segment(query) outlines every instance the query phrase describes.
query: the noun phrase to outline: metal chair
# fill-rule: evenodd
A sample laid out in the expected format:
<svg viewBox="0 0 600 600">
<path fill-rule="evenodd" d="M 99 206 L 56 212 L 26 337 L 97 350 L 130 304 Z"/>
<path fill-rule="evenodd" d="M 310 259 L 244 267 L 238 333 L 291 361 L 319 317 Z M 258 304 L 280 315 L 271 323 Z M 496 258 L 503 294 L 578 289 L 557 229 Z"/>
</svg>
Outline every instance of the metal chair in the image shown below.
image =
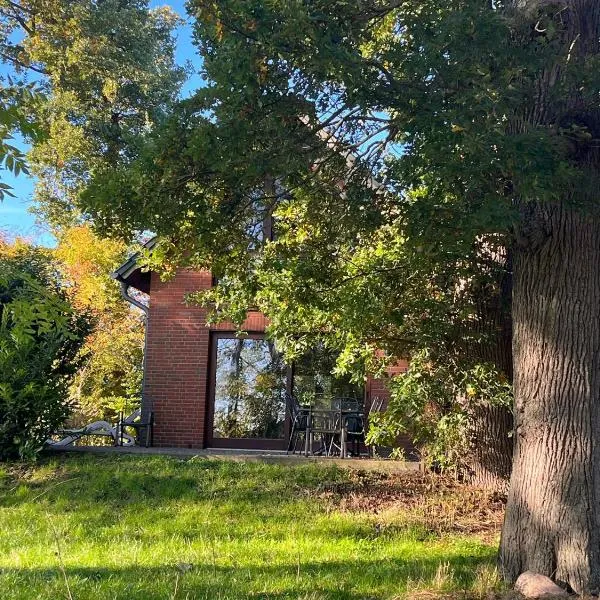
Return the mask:
<svg viewBox="0 0 600 600">
<path fill-rule="evenodd" d="M 143 445 L 140 442 L 143 436 L 144 442 L 143 446 L 148 447 L 153 445 L 154 413 L 150 410 L 143 412 L 140 408 L 126 418 L 122 411 L 119 415 L 119 420 L 117 424 L 117 445 L 122 446 L 126 433 L 126 428 L 134 429 L 136 433 L 136 441 L 139 445 Z"/>
<path fill-rule="evenodd" d="M 328 409 L 314 409 L 310 408 L 309 413 L 307 432 L 307 441 L 305 453 L 314 452 L 314 448 L 315 436 L 319 437 L 321 444 L 319 450 L 315 453 L 331 456 L 337 440 L 343 439 L 343 418 L 340 410 Z M 340 448 L 343 448 L 340 442 Z"/>
<path fill-rule="evenodd" d="M 309 413 L 310 409 L 301 406 L 295 396 L 286 393 L 286 402 L 290 417 L 291 428 L 287 451 L 289 453 L 295 454 L 301 436 L 306 447 L 307 438 L 307 434 L 309 419 Z"/>
<path fill-rule="evenodd" d="M 50 438 L 45 442 L 48 446 L 55 447 L 61 447 L 70 446 L 77 443 L 85 437 L 90 436 L 95 438 L 100 437 L 106 438 L 110 437 L 114 445 L 119 445 L 132 446 L 136 443 L 133 437 L 123 432 L 120 432 L 118 423 L 114 426 L 110 423 L 106 421 L 96 421 L 80 428 L 60 429 L 56 432 L 56 436 L 62 436 L 58 440 Z"/>
<path fill-rule="evenodd" d="M 340 419 L 343 436 L 340 437 L 340 453 L 343 458 L 347 455 L 347 445 L 349 441 L 351 445 L 351 454 L 359 457 L 361 445 L 365 446 L 365 437 L 366 433 L 364 413 L 364 404 L 361 399 L 341 397 L 332 399 L 332 409 L 338 411 L 340 415 Z"/>
</svg>

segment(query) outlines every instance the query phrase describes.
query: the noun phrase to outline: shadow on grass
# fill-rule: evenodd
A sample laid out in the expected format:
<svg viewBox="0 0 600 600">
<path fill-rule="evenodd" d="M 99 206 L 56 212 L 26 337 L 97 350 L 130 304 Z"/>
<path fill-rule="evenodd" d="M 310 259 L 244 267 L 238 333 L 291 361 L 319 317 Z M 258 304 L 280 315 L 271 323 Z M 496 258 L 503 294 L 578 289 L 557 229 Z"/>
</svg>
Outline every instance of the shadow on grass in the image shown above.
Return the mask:
<svg viewBox="0 0 600 600">
<path fill-rule="evenodd" d="M 67 582 L 77 600 L 132 599 L 201 599 L 380 600 L 400 597 L 414 587 L 445 590 L 469 590 L 476 584 L 481 569 L 493 567 L 495 549 L 472 540 L 432 545 L 407 542 L 395 525 L 386 531 L 373 519 L 335 511 L 319 493 L 329 483 L 349 480 L 346 471 L 317 465 L 294 466 L 207 460 L 185 460 L 162 457 L 92 457 L 79 456 L 44 462 L 36 474 L 15 475 L 0 481 L 0 507 L 7 507 L 4 538 L 6 558 L 0 571 L 1 600 L 48 600 L 66 596 Z M 66 562 L 64 574 L 59 559 L 50 558 L 59 537 Z M 54 568 L 24 568 L 18 564 L 33 564 L 39 559 L 55 564 Z M 182 556 L 199 561 L 194 564 L 178 564 Z"/>
<path fill-rule="evenodd" d="M 54 476 L 40 480 L 23 478 L 15 486 L 8 482 L 8 490 L 0 488 L 0 507 L 24 501 L 43 499 L 53 501 L 68 500 L 81 507 L 87 502 L 104 502 L 116 505 L 127 505 L 137 501 L 150 504 L 154 502 L 163 503 L 167 500 L 187 500 L 200 501 L 207 500 L 250 501 L 254 503 L 272 505 L 275 494 L 278 500 L 296 498 L 300 490 L 309 491 L 318 489 L 324 481 L 339 481 L 348 476 L 345 472 L 335 467 L 324 468 L 317 465 L 295 466 L 231 462 L 205 459 L 197 460 L 184 460 L 165 457 L 116 457 L 76 456 L 48 462 L 57 466 Z M 20 487 L 19 493 L 13 493 Z"/>
<path fill-rule="evenodd" d="M 48 598 L 65 587 L 65 575 L 74 597 L 97 598 L 143 598 L 149 600 L 169 598 L 244 599 L 272 599 L 383 600 L 426 589 L 442 592 L 459 592 L 467 596 L 477 577 L 478 568 L 489 563 L 487 557 L 469 557 L 452 558 L 442 566 L 440 579 L 440 562 L 426 559 L 373 561 L 359 560 L 332 562 L 302 562 L 298 564 L 262 565 L 237 567 L 206 564 L 169 565 L 153 567 L 95 568 L 78 568 L 66 567 L 64 573 L 59 569 L 1 569 L 0 581 L 11 581 L 14 585 L 26 587 L 31 597 Z"/>
</svg>

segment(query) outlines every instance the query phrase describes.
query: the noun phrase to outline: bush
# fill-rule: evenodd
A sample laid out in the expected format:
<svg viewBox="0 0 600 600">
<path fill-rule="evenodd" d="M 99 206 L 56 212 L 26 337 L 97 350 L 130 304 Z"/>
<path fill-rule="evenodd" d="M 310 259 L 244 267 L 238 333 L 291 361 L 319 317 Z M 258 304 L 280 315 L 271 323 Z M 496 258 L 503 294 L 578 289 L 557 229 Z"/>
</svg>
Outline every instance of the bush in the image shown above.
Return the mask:
<svg viewBox="0 0 600 600">
<path fill-rule="evenodd" d="M 48 255 L 42 250 L 23 245 L 15 247 L 0 243 L 0 459 L 17 458 L 33 458 L 49 435 L 64 422 L 70 411 L 67 393 L 69 383 L 76 369 L 76 358 L 86 331 L 86 319 L 75 313 L 61 292 Z"/>
<path fill-rule="evenodd" d="M 367 439 L 370 444 L 394 447 L 398 438 L 403 435 L 409 435 L 427 466 L 439 471 L 460 474 L 468 471 L 472 456 L 472 440 L 475 409 L 482 406 L 512 407 L 512 387 L 504 375 L 491 363 L 480 363 L 454 360 L 448 355 L 437 361 L 429 350 L 423 350 L 413 355 L 407 372 L 393 378 L 390 383 L 391 398 L 385 412 L 371 414 Z"/>
</svg>

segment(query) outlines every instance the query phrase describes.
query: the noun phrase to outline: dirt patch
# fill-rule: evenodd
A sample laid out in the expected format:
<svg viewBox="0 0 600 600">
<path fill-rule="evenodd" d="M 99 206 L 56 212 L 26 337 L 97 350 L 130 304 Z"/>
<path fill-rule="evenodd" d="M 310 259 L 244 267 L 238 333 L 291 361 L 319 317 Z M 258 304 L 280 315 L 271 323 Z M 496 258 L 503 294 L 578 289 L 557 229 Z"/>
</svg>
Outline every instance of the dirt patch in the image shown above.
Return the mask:
<svg viewBox="0 0 600 600">
<path fill-rule="evenodd" d="M 390 474 L 356 471 L 350 475 L 350 480 L 342 483 L 323 484 L 318 493 L 338 510 L 368 513 L 390 517 L 396 512 L 406 524 L 417 526 L 432 534 L 459 533 L 491 539 L 496 537 L 501 528 L 506 498 L 502 495 L 462 484 L 451 478 L 433 474 L 412 472 Z"/>
<path fill-rule="evenodd" d="M 466 591 L 460 592 L 443 592 L 421 591 L 412 592 L 406 596 L 412 600 L 522 600 L 522 596 L 516 592 L 510 591 L 499 592 L 492 590 L 483 594 Z"/>
</svg>

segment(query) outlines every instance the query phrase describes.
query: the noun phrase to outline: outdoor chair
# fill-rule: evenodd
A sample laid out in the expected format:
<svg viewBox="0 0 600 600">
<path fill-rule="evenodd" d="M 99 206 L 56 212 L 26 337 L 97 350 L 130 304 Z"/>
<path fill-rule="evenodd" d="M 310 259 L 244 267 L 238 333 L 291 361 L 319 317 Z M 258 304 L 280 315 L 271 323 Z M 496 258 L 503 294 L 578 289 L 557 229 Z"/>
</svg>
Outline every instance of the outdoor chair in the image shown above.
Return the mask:
<svg viewBox="0 0 600 600">
<path fill-rule="evenodd" d="M 46 440 L 46 445 L 53 447 L 63 447 L 73 445 L 84 437 L 91 436 L 110 437 L 114 445 L 120 445 L 131 446 L 135 444 L 135 440 L 131 435 L 124 433 L 119 434 L 119 425 L 112 425 L 106 421 L 96 421 L 80 428 L 61 429 L 56 432 L 56 436 L 64 436 L 57 440 L 53 439 Z"/>
<path fill-rule="evenodd" d="M 337 440 L 338 441 L 343 437 L 342 416 L 340 410 L 316 409 L 309 409 L 309 413 L 307 431 L 307 441 L 305 453 L 314 452 L 314 444 L 316 436 L 320 441 L 320 449 L 315 453 L 331 456 Z"/>
<path fill-rule="evenodd" d="M 358 457 L 360 454 L 361 445 L 365 446 L 365 437 L 366 433 L 363 401 L 356 398 L 343 398 L 334 398 L 332 401 L 332 409 L 339 412 L 340 416 L 340 420 L 343 426 L 343 439 L 339 439 L 340 445 L 340 453 L 342 457 L 346 456 L 348 442 L 351 446 L 351 454 Z"/>
<path fill-rule="evenodd" d="M 298 444 L 301 438 L 305 448 L 307 441 L 307 430 L 309 418 L 309 409 L 300 405 L 296 397 L 290 394 L 286 395 L 287 408 L 289 412 L 291 426 L 287 453 L 295 454 Z"/>
<path fill-rule="evenodd" d="M 290 415 L 291 428 L 287 452 L 294 454 L 298 449 L 299 443 L 306 457 L 314 452 L 315 437 L 319 438 L 321 443 L 318 452 L 327 456 L 331 454 L 334 439 L 340 432 L 339 420 L 335 421 L 338 414 L 330 410 L 300 405 L 296 397 L 288 394 L 287 399 L 288 408 Z"/>
<path fill-rule="evenodd" d="M 360 456 L 361 452 L 361 447 L 366 447 L 366 435 L 365 420 L 363 414 L 359 414 L 355 415 L 349 415 L 345 416 L 346 438 L 347 443 L 350 444 L 352 456 Z"/>
<path fill-rule="evenodd" d="M 119 420 L 117 426 L 117 446 L 129 445 L 122 442 L 131 436 L 127 434 L 126 429 L 133 429 L 135 432 L 135 439 L 140 446 L 143 438 L 143 446 L 148 447 L 153 445 L 154 413 L 150 410 L 142 412 L 141 408 L 136 410 L 126 418 L 122 411 L 119 415 Z"/>
</svg>

